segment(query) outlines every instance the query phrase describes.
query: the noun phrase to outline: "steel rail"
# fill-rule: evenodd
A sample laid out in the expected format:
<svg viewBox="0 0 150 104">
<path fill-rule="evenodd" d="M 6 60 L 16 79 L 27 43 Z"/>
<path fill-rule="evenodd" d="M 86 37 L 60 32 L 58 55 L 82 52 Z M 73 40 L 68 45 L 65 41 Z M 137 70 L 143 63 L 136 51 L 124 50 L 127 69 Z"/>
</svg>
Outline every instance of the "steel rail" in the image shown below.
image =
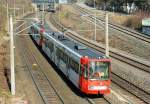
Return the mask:
<svg viewBox="0 0 150 104">
<path fill-rule="evenodd" d="M 24 59 L 26 63 L 28 69 L 31 75 L 33 81 L 42 99 L 45 104 L 56 103 L 60 104 L 64 104 L 64 102 L 62 98 L 58 93 L 51 81 L 50 81 L 42 70 L 39 63 L 38 62 L 36 58 L 33 54 L 31 50 L 29 49 L 27 49 L 27 45 L 24 42 L 26 41 L 25 37 L 24 39 L 20 39 L 21 43 L 20 41 L 20 44 L 25 47 L 21 47 L 20 45 L 20 47 L 22 50 Z"/>
<path fill-rule="evenodd" d="M 61 95 L 60 95 L 55 87 L 56 86 L 52 83 L 53 82 L 49 80 L 47 75 L 46 74 L 43 70 L 41 70 L 42 72 L 51 86 L 58 97 L 62 103 L 63 104 L 64 104 L 64 101 Z M 42 69 L 42 68 L 39 62 L 38 63 L 38 59 L 34 56 L 36 55 L 33 55 L 33 52 L 32 54 L 35 60 L 38 64 L 40 68 L 41 69 Z M 31 52 L 33 51 L 29 51 Z M 29 42 L 28 41 L 28 43 L 29 43 Z"/>
<path fill-rule="evenodd" d="M 102 97 L 103 98 L 92 98 L 94 99 L 86 98 L 86 100 L 91 104 L 111 104 L 110 101 L 109 102 L 106 98 Z"/>
</svg>

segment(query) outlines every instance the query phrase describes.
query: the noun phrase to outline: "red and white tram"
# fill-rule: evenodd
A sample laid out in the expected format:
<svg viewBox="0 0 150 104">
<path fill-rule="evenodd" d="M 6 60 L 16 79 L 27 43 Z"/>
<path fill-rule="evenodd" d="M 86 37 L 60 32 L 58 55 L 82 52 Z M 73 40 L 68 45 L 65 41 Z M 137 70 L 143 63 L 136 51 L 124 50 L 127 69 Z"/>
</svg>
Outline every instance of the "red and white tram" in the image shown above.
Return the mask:
<svg viewBox="0 0 150 104">
<path fill-rule="evenodd" d="M 79 43 L 77 43 L 64 36 L 64 35 L 57 32 L 52 32 L 52 30 L 47 26 L 42 26 L 42 29 L 40 24 L 33 22 L 32 21 L 32 26 L 30 30 L 30 33 L 33 38 L 42 49 L 47 55 L 56 65 L 65 75 L 73 84 L 83 92 L 87 94 L 109 94 L 110 92 L 110 85 L 111 81 L 110 78 L 111 64 L 111 60 L 104 55 L 94 50 Z M 43 31 L 43 27 L 44 28 L 50 32 Z"/>
</svg>

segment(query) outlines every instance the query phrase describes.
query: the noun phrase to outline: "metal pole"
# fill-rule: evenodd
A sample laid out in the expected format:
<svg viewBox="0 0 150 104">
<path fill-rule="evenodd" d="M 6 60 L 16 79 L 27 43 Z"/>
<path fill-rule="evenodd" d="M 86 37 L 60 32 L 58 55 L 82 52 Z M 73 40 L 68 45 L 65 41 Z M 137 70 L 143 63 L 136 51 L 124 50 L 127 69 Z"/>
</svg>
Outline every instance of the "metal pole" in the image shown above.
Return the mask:
<svg viewBox="0 0 150 104">
<path fill-rule="evenodd" d="M 60 12 L 61 6 L 60 5 L 60 0 L 58 0 L 59 3 L 58 3 L 59 15 L 59 23 L 61 23 Z"/>
<path fill-rule="evenodd" d="M 55 0 L 53 1 L 54 3 L 54 11 L 56 7 L 55 8 L 56 2 Z"/>
<path fill-rule="evenodd" d="M 109 36 L 108 31 L 109 33 L 108 28 L 109 30 L 108 23 L 108 13 L 106 11 L 106 18 L 105 27 L 106 25 L 105 29 L 105 33 L 106 45 L 106 56 L 109 57 L 109 43 L 108 34 Z"/>
<path fill-rule="evenodd" d="M 10 57 L 11 71 L 11 94 L 14 95 L 15 95 L 15 77 L 14 64 L 14 45 L 13 32 L 13 25 L 12 16 L 10 16 Z"/>
<path fill-rule="evenodd" d="M 9 33 L 9 12 L 8 1 L 7 4 L 7 33 Z"/>
<path fill-rule="evenodd" d="M 96 29 L 97 31 L 97 27 L 96 24 L 97 26 L 96 19 L 96 12 L 95 14 L 95 38 L 94 36 L 96 42 L 97 40 L 97 32 Z"/>
<path fill-rule="evenodd" d="M 43 22 L 43 26 L 44 24 L 44 2 L 43 5 L 43 16 L 42 18 Z"/>
<path fill-rule="evenodd" d="M 95 25 L 94 38 L 95 42 L 97 37 L 96 34 L 97 34 L 96 31 L 97 33 L 96 28 L 97 28 L 96 25 L 97 25 L 96 22 L 96 10 L 95 12 Z M 94 1 L 94 8 L 96 9 L 96 7 L 95 0 Z"/>
<path fill-rule="evenodd" d="M 35 10 L 36 14 L 36 18 L 38 18 L 38 8 L 36 6 Z"/>
<path fill-rule="evenodd" d="M 38 10 L 37 5 L 35 9 L 36 14 L 36 18 L 38 18 Z"/>
<path fill-rule="evenodd" d="M 14 1 L 14 18 L 16 14 L 15 11 L 15 0 Z"/>
<path fill-rule="evenodd" d="M 23 6 L 23 16 L 25 12 L 24 9 L 24 4 Z"/>
</svg>

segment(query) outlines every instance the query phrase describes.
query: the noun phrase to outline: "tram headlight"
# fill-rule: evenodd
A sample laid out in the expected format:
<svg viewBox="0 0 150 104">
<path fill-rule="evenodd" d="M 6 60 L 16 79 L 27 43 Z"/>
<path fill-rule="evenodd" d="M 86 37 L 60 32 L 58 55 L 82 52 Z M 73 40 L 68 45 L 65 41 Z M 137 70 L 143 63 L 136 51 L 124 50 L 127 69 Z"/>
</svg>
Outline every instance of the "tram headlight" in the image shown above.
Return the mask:
<svg viewBox="0 0 150 104">
<path fill-rule="evenodd" d="M 93 90 L 94 88 L 94 86 L 89 86 L 89 90 Z"/>
</svg>

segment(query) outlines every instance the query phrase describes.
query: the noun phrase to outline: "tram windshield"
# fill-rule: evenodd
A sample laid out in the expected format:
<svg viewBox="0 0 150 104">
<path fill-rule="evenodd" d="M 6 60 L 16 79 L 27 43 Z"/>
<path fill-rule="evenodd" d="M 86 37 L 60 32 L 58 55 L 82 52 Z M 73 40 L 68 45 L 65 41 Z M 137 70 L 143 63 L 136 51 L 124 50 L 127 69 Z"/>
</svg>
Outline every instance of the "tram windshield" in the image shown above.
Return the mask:
<svg viewBox="0 0 150 104">
<path fill-rule="evenodd" d="M 109 78 L 109 62 L 103 62 L 95 61 L 91 61 L 89 64 L 89 78 L 92 79 L 98 79 L 105 80 Z"/>
</svg>

